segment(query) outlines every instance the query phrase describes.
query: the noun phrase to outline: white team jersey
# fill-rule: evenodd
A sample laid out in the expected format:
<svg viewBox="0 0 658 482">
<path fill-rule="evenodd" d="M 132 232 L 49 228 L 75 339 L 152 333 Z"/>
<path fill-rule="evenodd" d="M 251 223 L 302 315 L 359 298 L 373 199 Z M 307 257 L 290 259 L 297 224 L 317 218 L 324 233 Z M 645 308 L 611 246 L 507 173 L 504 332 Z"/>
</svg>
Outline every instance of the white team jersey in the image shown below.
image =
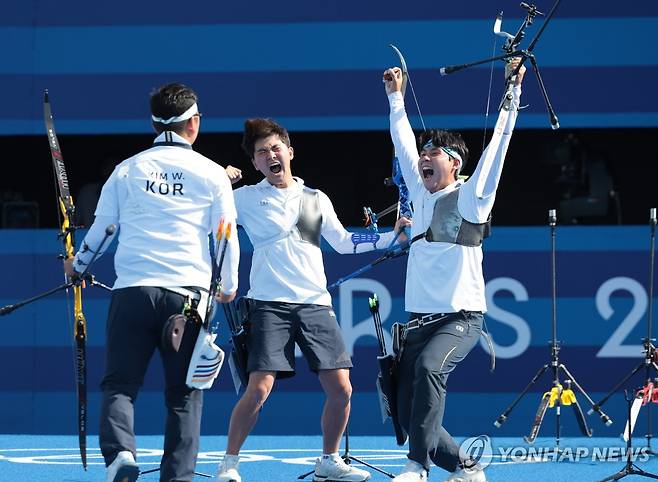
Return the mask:
<svg viewBox="0 0 658 482">
<path fill-rule="evenodd" d="M 474 173 L 465 183 L 456 182 L 435 193 L 430 193 L 424 186 L 418 168 L 419 157 L 415 137 L 406 115 L 402 96 L 398 92 L 389 94 L 391 134 L 404 178 L 414 207 L 413 223 L 411 232 L 412 238 L 426 232 L 431 222 L 435 204 L 438 199 L 459 187 L 458 209 L 461 216 L 469 222 L 480 224 L 486 222 L 494 204 L 496 191 L 501 174 L 505 157 L 516 119 L 521 90 L 518 86 L 513 89 L 514 97 L 511 110 L 501 110 L 490 142 L 479 161 Z M 428 313 L 456 312 L 462 310 L 486 312 L 485 288 L 482 266 L 482 248 L 465 246 L 443 242 L 430 242 L 422 239 L 413 243 L 409 253 L 405 291 L 405 308 L 407 312 Z"/>
<path fill-rule="evenodd" d="M 264 301 L 274 301 L 331 306 L 331 298 L 326 288 L 327 284 L 321 250 L 313 244 L 301 239 L 296 225 L 300 212 L 304 181 L 295 177 L 295 183 L 290 187 L 281 189 L 273 186 L 265 179 L 255 185 L 243 186 L 234 192 L 239 225 L 243 226 L 254 247 L 248 297 Z M 325 194 L 318 190 L 322 217 L 321 236 L 340 254 L 354 254 L 353 234 L 345 229 L 338 219 L 331 202 Z M 377 249 L 386 248 L 393 239 L 393 232 L 383 233 L 376 245 Z M 375 249 L 372 243 L 357 244 L 356 252 L 359 253 Z"/>
<path fill-rule="evenodd" d="M 230 182 L 224 169 L 209 159 L 194 151 L 186 140 L 172 132 L 165 132 L 156 138 L 153 147 L 126 160 L 118 165 L 103 187 L 96 211 L 96 219 L 84 241 L 95 252 L 107 224 L 116 224 L 119 229 L 119 241 L 115 257 L 116 281 L 113 288 L 136 286 L 189 286 L 210 287 L 211 266 L 208 234 L 216 232 L 220 218 L 235 223 L 236 212 Z M 222 272 L 222 291 L 229 294 L 237 289 L 237 268 L 239 260 L 238 237 L 234 235 L 228 245 Z M 93 254 L 89 251 L 76 254 L 76 271 L 82 271 Z"/>
</svg>

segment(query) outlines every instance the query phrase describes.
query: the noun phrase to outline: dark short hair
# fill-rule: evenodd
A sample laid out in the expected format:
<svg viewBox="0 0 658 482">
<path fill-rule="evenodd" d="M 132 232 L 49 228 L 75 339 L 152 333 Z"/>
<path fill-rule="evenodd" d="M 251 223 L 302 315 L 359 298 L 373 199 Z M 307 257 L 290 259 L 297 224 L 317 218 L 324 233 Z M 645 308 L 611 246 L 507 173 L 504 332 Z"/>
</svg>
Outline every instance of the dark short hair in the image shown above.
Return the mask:
<svg viewBox="0 0 658 482">
<path fill-rule="evenodd" d="M 242 147 L 246 154 L 252 159 L 254 158 L 254 149 L 255 143 L 259 140 L 276 134 L 286 146 L 290 148 L 290 139 L 288 131 L 273 120 L 268 118 L 252 118 L 245 121 L 244 126 L 244 130 L 242 142 Z"/>
<path fill-rule="evenodd" d="M 198 99 L 197 95 L 191 88 L 179 83 L 169 83 L 153 91 L 150 97 L 150 106 L 152 115 L 163 119 L 167 119 L 181 115 L 193 105 Z M 172 131 L 179 133 L 183 131 L 187 121 L 183 121 L 170 124 L 165 124 L 158 122 L 153 122 L 154 127 L 158 133 L 165 131 Z"/>
<path fill-rule="evenodd" d="M 422 132 L 417 139 L 419 152 L 431 140 L 433 145 L 437 147 L 448 147 L 456 151 L 461 156 L 462 160 L 460 168 L 456 174 L 460 172 L 466 164 L 468 160 L 469 152 L 467 147 L 460 133 L 441 129 L 433 129 Z"/>
</svg>

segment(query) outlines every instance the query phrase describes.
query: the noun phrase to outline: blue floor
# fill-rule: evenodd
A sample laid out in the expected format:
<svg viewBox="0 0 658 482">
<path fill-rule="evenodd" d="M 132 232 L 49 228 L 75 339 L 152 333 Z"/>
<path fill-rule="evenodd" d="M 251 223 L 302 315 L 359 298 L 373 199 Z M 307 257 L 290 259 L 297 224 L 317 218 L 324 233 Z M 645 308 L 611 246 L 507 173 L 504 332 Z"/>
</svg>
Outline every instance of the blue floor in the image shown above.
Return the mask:
<svg viewBox="0 0 658 482">
<path fill-rule="evenodd" d="M 542 438 L 531 448 L 519 438 L 494 438 L 491 462 L 486 471 L 489 482 L 516 481 L 531 481 L 535 482 L 596 481 L 613 474 L 625 467 L 624 441 L 617 438 L 565 438 L 560 445 L 564 450 L 559 461 L 552 453 L 542 452 L 553 447 L 554 438 Z M 80 465 L 76 436 L 0 435 L 0 482 L 80 482 L 105 480 L 104 465 L 94 437 L 89 438 L 88 460 L 89 464 L 86 473 Z M 294 481 L 300 475 L 311 470 L 321 444 L 320 436 L 253 436 L 248 439 L 242 454 L 240 469 L 244 482 L 261 482 Z M 405 449 L 395 446 L 392 437 L 355 436 L 350 438 L 350 454 L 391 473 L 397 473 L 405 463 Z M 226 436 L 203 436 L 197 468 L 201 472 L 214 475 L 226 443 Z M 139 438 L 138 462 L 142 470 L 156 468 L 161 454 L 162 436 L 144 436 Z M 658 457 L 646 455 L 639 451 L 636 466 L 648 472 L 658 473 Z M 442 481 L 447 474 L 442 469 L 432 468 L 429 481 Z M 373 470 L 372 481 L 386 481 L 391 479 Z M 158 481 L 158 474 L 144 474 L 139 480 Z M 639 476 L 627 476 L 623 481 L 650 480 Z M 646 445 L 645 439 L 638 439 L 638 451 Z M 213 480 L 197 476 L 196 481 Z"/>
</svg>

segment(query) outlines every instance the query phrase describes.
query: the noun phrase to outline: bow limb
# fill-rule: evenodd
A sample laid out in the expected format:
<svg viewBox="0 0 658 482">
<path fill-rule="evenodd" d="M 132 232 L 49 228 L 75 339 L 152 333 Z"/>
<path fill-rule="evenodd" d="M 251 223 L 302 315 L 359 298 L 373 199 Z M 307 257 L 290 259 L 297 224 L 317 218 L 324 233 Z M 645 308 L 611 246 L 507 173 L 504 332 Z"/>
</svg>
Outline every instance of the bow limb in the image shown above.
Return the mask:
<svg viewBox="0 0 658 482">
<path fill-rule="evenodd" d="M 392 161 L 392 173 L 390 178 L 385 179 L 385 184 L 389 186 L 395 185 L 399 192 L 398 201 L 390 206 L 379 212 L 375 212 L 369 207 L 363 207 L 365 226 L 378 233 L 378 226 L 379 218 L 388 214 L 394 211 L 396 212 L 396 221 L 401 216 L 411 218 L 412 210 L 409 198 L 409 194 L 401 172 L 395 150 L 393 150 Z M 410 85 L 418 112 L 424 129 L 425 125 L 410 78 L 406 61 L 400 50 L 394 44 L 388 45 L 392 48 L 398 57 L 402 73 L 402 82 L 401 91 L 403 98 L 406 92 L 406 85 Z M 397 239 L 397 235 L 390 245 L 389 249 L 393 247 Z M 409 238 L 409 233 L 407 228 L 406 233 Z"/>
<path fill-rule="evenodd" d="M 390 43 L 389 47 L 390 46 L 398 56 L 403 77 L 402 81 L 401 92 L 403 97 L 405 96 L 407 83 L 408 83 L 408 70 L 406 62 L 400 50 L 394 45 Z"/>
<path fill-rule="evenodd" d="M 57 183 L 57 191 L 61 217 L 61 228 L 59 236 L 63 244 L 63 256 L 67 259 L 73 257 L 75 253 L 75 232 L 77 228 L 74 223 L 75 206 L 69 188 L 68 177 L 56 134 L 47 90 L 44 96 L 44 118 L 51 154 L 54 172 Z M 80 454 L 83 467 L 86 471 L 87 464 L 86 455 L 87 409 L 87 392 L 86 381 L 87 377 L 86 342 L 87 335 L 86 324 L 82 301 L 82 284 L 77 282 L 73 286 L 74 308 L 74 325 L 73 332 L 75 344 L 75 369 L 77 404 L 78 433 Z"/>
<path fill-rule="evenodd" d="M 387 207 L 383 210 L 379 212 L 375 212 L 369 207 L 363 207 L 365 227 L 372 229 L 376 234 L 378 231 L 378 224 L 380 217 L 384 216 L 392 212 L 396 211 L 396 221 L 401 213 L 401 199 L 399 198 L 397 202 Z M 406 61 L 400 51 L 394 44 L 388 45 L 395 51 L 398 56 L 402 72 L 402 82 L 401 91 L 403 98 L 405 94 L 408 77 L 408 71 Z M 397 161 L 395 150 L 393 150 L 393 166 L 391 178 L 386 178 L 384 182 L 387 186 L 396 185 L 399 189 L 399 185 L 396 179 L 396 171 L 400 171 Z M 394 245 L 395 239 L 391 245 Z"/>
<path fill-rule="evenodd" d="M 396 221 L 401 216 L 412 218 L 412 209 L 407 188 L 400 168 L 398 158 L 393 148 L 392 163 L 392 173 L 391 177 L 385 180 L 385 184 L 390 186 L 395 185 L 398 189 L 399 195 L 397 203 L 390 206 L 378 213 L 374 213 L 370 208 L 364 207 L 366 226 L 371 228 L 377 233 L 377 224 L 379 217 L 394 211 L 396 211 Z M 398 257 L 407 254 L 410 244 L 411 237 L 408 228 L 404 229 L 408 241 L 397 246 L 395 244 L 399 236 L 400 232 L 396 233 L 395 237 L 381 256 L 368 264 L 345 276 L 328 286 L 328 290 L 332 290 L 345 282 L 358 276 L 386 260 Z M 404 97 L 407 83 L 410 85 L 413 93 L 413 87 L 411 84 L 406 62 L 400 50 L 394 45 L 390 43 L 390 46 L 398 56 L 402 72 L 402 81 L 401 92 Z"/>
<path fill-rule="evenodd" d="M 412 219 L 412 209 L 409 197 L 409 192 L 401 172 L 398 158 L 394 148 L 393 153 L 391 182 L 398 188 L 399 194 L 396 219 L 402 216 Z M 409 73 L 406 61 L 400 50 L 395 45 L 389 44 L 398 57 L 402 74 L 402 80 L 401 93 L 404 98 L 407 84 L 411 86 L 412 93 L 416 104 L 423 127 L 425 128 L 424 122 L 416 98 L 410 79 Z M 393 247 L 400 233 L 397 233 L 389 248 Z M 410 230 L 407 228 L 404 229 L 407 238 L 410 238 Z"/>
<path fill-rule="evenodd" d="M 390 43 L 389 47 L 390 46 L 398 56 L 403 75 L 403 80 L 401 92 L 404 97 L 406 91 L 406 87 L 407 83 L 409 84 L 412 94 L 416 108 L 418 112 L 422 127 L 424 132 L 427 130 L 424 121 L 413 85 L 407 66 L 407 64 L 401 51 L 394 45 Z"/>
</svg>

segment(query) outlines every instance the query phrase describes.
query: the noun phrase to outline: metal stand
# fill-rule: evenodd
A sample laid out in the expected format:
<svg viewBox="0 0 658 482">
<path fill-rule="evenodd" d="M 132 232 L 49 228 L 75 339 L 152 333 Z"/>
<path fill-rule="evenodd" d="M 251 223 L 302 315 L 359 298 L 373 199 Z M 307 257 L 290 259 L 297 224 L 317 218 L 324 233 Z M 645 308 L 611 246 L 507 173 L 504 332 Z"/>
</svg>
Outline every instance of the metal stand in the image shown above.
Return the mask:
<svg viewBox="0 0 658 482">
<path fill-rule="evenodd" d="M 349 454 L 349 426 L 347 426 L 344 433 L 345 439 L 345 451 L 341 457 L 345 463 L 349 465 L 353 461 L 361 464 L 367 467 L 391 478 L 395 478 L 395 475 L 377 467 Z M 298 476 L 298 480 L 302 480 L 311 475 L 316 471 L 313 470 Z"/>
<path fill-rule="evenodd" d="M 632 377 L 643 368 L 645 369 L 645 386 L 652 381 L 656 374 L 658 376 L 658 350 L 654 344 L 655 338 L 652 338 L 653 297 L 654 279 L 655 237 L 656 226 L 657 222 L 656 215 L 656 208 L 651 208 L 649 221 L 650 229 L 649 275 L 648 303 L 647 322 L 647 336 L 643 338 L 644 358 L 635 368 L 624 377 L 597 403 L 593 407 L 588 413 L 589 415 L 593 411 L 598 411 L 603 404 L 621 387 Z M 650 403 L 647 407 L 647 432 L 646 436 L 649 452 L 654 455 L 658 454 L 651 449 L 652 429 Z M 652 371 L 656 370 L 653 378 Z"/>
<path fill-rule="evenodd" d="M 106 227 L 104 236 L 97 250 L 94 254 L 84 271 L 78 276 L 61 285 L 19 302 L 0 307 L 0 316 L 6 315 L 21 307 L 46 297 L 59 291 L 67 290 L 74 286 L 80 286 L 86 282 L 93 286 L 97 286 L 112 292 L 112 288 L 95 280 L 94 276 L 88 271 L 95 261 L 109 237 L 113 235 L 116 229 L 115 225 L 110 225 Z"/>
<path fill-rule="evenodd" d="M 556 306 L 557 302 L 556 283 L 556 244 L 555 240 L 556 212 L 553 208 L 549 212 L 549 224 L 551 231 L 552 318 L 551 361 L 543 365 L 528 384 L 512 403 L 497 419 L 493 424 L 498 428 L 507 420 L 508 416 L 520 400 L 546 371 L 551 367 L 552 377 L 552 389 L 543 395 L 529 436 L 523 438 L 528 443 L 534 443 L 542 424 L 544 416 L 548 408 L 555 406 L 556 410 L 556 438 L 555 451 L 559 452 L 561 430 L 560 419 L 562 405 L 573 405 L 575 415 L 582 433 L 589 438 L 593 432 L 588 427 L 580 406 L 571 388 L 572 383 L 592 406 L 594 402 L 572 375 L 565 365 L 559 361 L 560 343 L 557 339 L 557 329 Z M 598 408 L 602 421 L 608 426 L 612 423 L 611 419 Z M 560 371 L 569 378 L 565 381 L 566 389 L 560 381 Z"/>
<path fill-rule="evenodd" d="M 158 468 L 151 469 L 144 471 L 140 471 L 139 473 L 139 477 L 140 477 L 147 474 L 157 472 L 161 470 L 159 466 Z M 206 478 L 211 478 L 214 476 L 207 474 L 198 472 L 194 472 L 194 476 L 195 475 Z"/>
<path fill-rule="evenodd" d="M 551 126 L 554 130 L 559 128 L 559 122 L 546 91 L 533 50 L 552 17 L 561 0 L 556 0 L 541 27 L 527 48 L 522 50 L 517 50 L 518 46 L 525 36 L 525 28 L 531 25 L 536 15 L 543 15 L 535 6 L 523 2 L 519 5 L 526 10 L 527 14 L 520 28 L 514 36 L 506 32 L 500 32 L 499 28 L 502 21 L 502 13 L 498 15 L 494 29 L 495 33 L 504 37 L 508 40 L 503 48 L 506 54 L 478 61 L 463 64 L 444 67 L 439 70 L 441 75 L 446 75 L 463 69 L 498 60 L 505 60 L 515 57 L 520 57 L 519 67 L 510 76 L 508 82 L 515 76 L 523 63 L 528 59 L 531 64 L 539 85 L 539 87 L 547 109 Z"/>
<path fill-rule="evenodd" d="M 59 291 L 73 288 L 73 316 L 71 322 L 73 329 L 75 379 L 77 407 L 78 437 L 81 461 L 83 469 L 87 469 L 86 437 L 87 433 L 87 390 L 86 321 L 82 308 L 82 290 L 85 282 L 111 290 L 108 286 L 95 281 L 89 270 L 101 251 L 103 246 L 114 233 L 116 229 L 116 225 L 108 225 L 105 230 L 105 234 L 97 249 L 83 272 L 69 278 L 65 276 L 66 283 L 23 301 L 0 308 L 0 316 L 8 314 L 21 307 Z M 51 153 L 60 187 L 60 205 L 64 218 L 62 229 L 58 234 L 64 245 L 64 254 L 60 255 L 60 259 L 65 259 L 74 256 L 74 234 L 77 227 L 71 226 L 69 222 L 75 212 L 71 197 L 68 191 L 68 183 L 57 141 L 46 90 L 44 106 L 44 111 L 51 149 Z"/>
<path fill-rule="evenodd" d="M 83 278 L 77 278 L 61 285 L 22 301 L 0 307 L 0 316 L 6 315 L 21 307 L 60 291 L 64 291 L 74 286 L 78 286 L 85 282 L 91 284 L 89 285 L 100 287 L 111 292 L 112 288 L 95 280 L 94 275 L 88 274 Z"/>
<path fill-rule="evenodd" d="M 599 482 L 605 482 L 613 480 L 618 480 L 628 475 L 638 475 L 644 477 L 655 479 L 658 479 L 658 476 L 644 471 L 635 465 L 632 461 L 632 436 L 631 409 L 635 396 L 631 391 L 630 398 L 627 389 L 624 392 L 628 408 L 627 417 L 628 415 L 628 429 L 627 452 L 626 466 L 617 473 L 603 479 Z"/>
</svg>

